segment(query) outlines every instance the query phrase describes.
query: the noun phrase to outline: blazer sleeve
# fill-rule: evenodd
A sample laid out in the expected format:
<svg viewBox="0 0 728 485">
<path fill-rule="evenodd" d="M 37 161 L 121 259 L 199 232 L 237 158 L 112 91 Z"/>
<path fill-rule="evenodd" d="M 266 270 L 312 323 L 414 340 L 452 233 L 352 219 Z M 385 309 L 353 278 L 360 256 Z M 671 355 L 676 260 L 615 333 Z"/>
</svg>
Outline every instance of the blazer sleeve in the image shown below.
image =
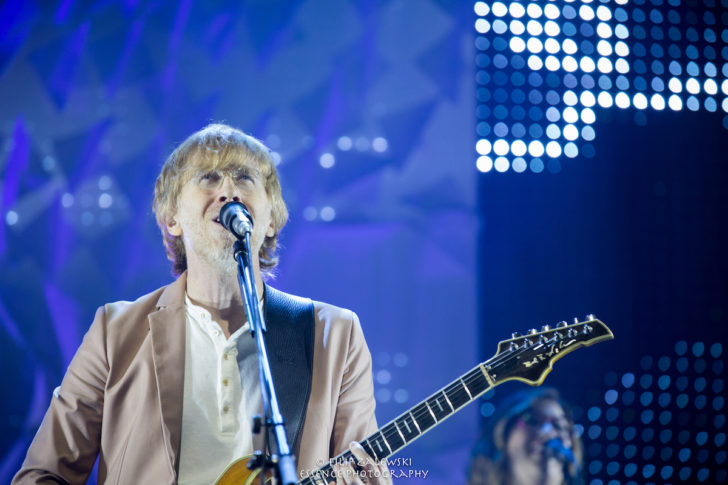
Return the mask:
<svg viewBox="0 0 728 485">
<path fill-rule="evenodd" d="M 51 483 L 85 484 L 92 469 L 100 448 L 102 414 L 104 401 L 104 392 L 109 370 L 106 349 L 106 310 L 102 306 L 97 311 L 93 322 L 71 362 L 60 386 L 54 390 L 49 408 L 31 444 L 21 468 L 12 481 L 13 485 Z"/>
<path fill-rule="evenodd" d="M 351 442 L 362 440 L 377 430 L 377 423 L 375 415 L 375 401 L 373 391 L 372 368 L 372 361 L 357 314 L 351 312 L 351 322 L 346 360 L 335 414 L 333 430 L 330 445 L 330 456 L 335 456 L 348 448 Z"/>
</svg>

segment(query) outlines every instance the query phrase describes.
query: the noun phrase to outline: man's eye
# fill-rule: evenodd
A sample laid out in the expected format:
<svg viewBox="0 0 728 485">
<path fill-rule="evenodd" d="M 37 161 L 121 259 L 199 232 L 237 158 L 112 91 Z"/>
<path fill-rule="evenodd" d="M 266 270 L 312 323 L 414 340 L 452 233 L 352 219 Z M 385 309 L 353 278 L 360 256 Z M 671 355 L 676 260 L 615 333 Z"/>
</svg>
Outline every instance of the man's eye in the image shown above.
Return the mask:
<svg viewBox="0 0 728 485">
<path fill-rule="evenodd" d="M 214 172 L 206 172 L 208 173 L 204 173 L 201 177 L 202 180 L 207 181 L 215 181 L 219 180 L 220 177 L 218 173 Z"/>
</svg>

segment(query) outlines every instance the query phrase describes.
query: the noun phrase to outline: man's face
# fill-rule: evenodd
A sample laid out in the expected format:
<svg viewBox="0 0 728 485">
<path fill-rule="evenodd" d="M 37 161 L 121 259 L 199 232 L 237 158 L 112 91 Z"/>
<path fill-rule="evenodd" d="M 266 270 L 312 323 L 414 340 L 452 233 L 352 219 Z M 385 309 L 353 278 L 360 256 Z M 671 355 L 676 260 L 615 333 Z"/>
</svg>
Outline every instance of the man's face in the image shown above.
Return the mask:
<svg viewBox="0 0 728 485">
<path fill-rule="evenodd" d="M 265 189 L 264 182 L 254 161 L 241 160 L 239 164 L 224 169 L 202 168 L 193 161 L 188 169 L 188 180 L 181 190 L 173 220 L 168 226 L 170 234 L 182 237 L 187 257 L 188 267 L 193 268 L 198 264 L 209 265 L 223 272 L 235 272 L 236 266 L 233 255 L 234 236 L 221 225 L 218 219 L 221 207 L 226 203 L 232 201 L 242 202 L 248 209 L 254 221 L 253 231 L 251 235 L 251 249 L 254 265 L 259 265 L 257 256 L 266 236 L 273 236 L 275 232 L 272 220 L 272 206 Z"/>
</svg>

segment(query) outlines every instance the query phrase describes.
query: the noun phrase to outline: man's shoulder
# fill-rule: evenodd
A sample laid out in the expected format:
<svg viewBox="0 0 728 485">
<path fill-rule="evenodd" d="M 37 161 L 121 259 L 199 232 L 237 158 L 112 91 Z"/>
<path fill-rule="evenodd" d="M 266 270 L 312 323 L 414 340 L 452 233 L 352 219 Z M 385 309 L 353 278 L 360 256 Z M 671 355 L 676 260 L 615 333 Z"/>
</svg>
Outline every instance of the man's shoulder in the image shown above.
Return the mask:
<svg viewBox="0 0 728 485">
<path fill-rule="evenodd" d="M 289 301 L 301 305 L 313 305 L 314 316 L 317 323 L 332 322 L 338 322 L 342 323 L 347 322 L 352 323 L 356 322 L 358 325 L 358 318 L 352 310 L 338 306 L 332 304 L 303 297 L 288 293 L 278 289 L 268 286 L 268 289 L 273 291 L 277 299 L 284 298 Z"/>
<path fill-rule="evenodd" d="M 137 320 L 146 320 L 147 316 L 163 307 L 180 305 L 184 305 L 184 290 L 178 291 L 179 281 L 178 280 L 163 286 L 143 295 L 132 301 L 125 300 L 121 300 L 105 304 L 102 308 L 107 321 L 112 322 L 120 321 L 129 322 Z"/>
</svg>

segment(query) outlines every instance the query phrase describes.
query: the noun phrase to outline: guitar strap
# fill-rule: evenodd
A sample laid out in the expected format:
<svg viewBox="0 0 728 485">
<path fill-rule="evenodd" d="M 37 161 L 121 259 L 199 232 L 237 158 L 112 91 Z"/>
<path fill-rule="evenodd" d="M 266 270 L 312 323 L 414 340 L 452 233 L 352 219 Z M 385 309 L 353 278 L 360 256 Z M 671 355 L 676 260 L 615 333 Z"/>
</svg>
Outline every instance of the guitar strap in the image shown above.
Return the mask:
<svg viewBox="0 0 728 485">
<path fill-rule="evenodd" d="M 266 347 L 281 413 L 285 422 L 288 441 L 294 454 L 298 453 L 299 446 L 311 390 L 313 362 L 315 321 L 313 302 L 309 299 L 294 296 L 265 285 L 264 316 L 267 328 L 265 335 Z"/>
</svg>

